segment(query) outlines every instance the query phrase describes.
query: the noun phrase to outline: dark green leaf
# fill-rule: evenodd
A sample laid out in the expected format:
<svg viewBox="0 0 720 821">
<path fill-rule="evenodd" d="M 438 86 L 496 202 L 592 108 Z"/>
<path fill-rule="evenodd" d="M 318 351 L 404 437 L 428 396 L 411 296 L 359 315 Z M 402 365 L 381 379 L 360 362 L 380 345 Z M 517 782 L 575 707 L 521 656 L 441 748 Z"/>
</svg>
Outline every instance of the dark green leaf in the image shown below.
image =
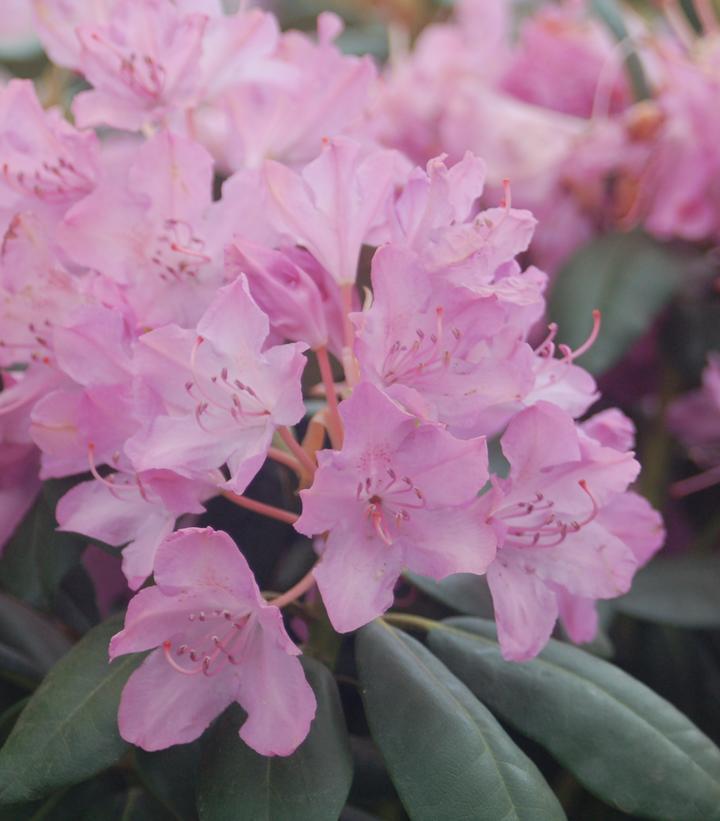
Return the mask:
<svg viewBox="0 0 720 821">
<path fill-rule="evenodd" d="M 56 531 L 55 508 L 58 499 L 62 492 L 70 487 L 68 483 L 52 482 L 45 485 L 32 508 L 28 512 L 7 544 L 0 559 L 0 588 L 35 607 L 47 610 L 52 608 L 58 586 L 68 571 L 78 562 L 87 542 L 86 538 Z"/>
<path fill-rule="evenodd" d="M 107 649 L 110 638 L 121 626 L 121 619 L 114 618 L 93 629 L 67 654 L 59 661 L 30 699 L 0 753 L 0 803 L 10 803 L 31 800 L 45 795 L 57 788 L 82 781 L 116 762 L 129 746 L 120 738 L 117 726 L 117 711 L 122 688 L 142 658 L 136 655 L 123 657 L 108 664 Z"/>
<path fill-rule="evenodd" d="M 69 638 L 50 621 L 13 597 L 0 593 L 0 669 L 3 673 L 14 670 L 11 662 L 14 657 L 19 664 L 24 665 L 25 673 L 31 681 L 41 679 L 60 657 L 64 655 L 72 646 Z"/>
<path fill-rule="evenodd" d="M 472 574 L 454 574 L 438 582 L 417 574 L 406 572 L 405 577 L 423 592 L 438 601 L 457 612 L 488 619 L 493 613 L 492 601 L 486 580 L 482 577 Z"/>
<path fill-rule="evenodd" d="M 559 339 L 575 349 L 589 336 L 593 309 L 599 309 L 603 315 L 599 339 L 580 360 L 583 366 L 596 375 L 611 367 L 649 327 L 679 285 L 684 269 L 683 258 L 641 232 L 603 235 L 580 249 L 559 272 L 551 293 L 549 308 L 550 318 L 559 325 Z"/>
<path fill-rule="evenodd" d="M 366 712 L 373 737 L 382 751 L 391 775 L 408 813 L 414 821 L 507 820 L 546 821 L 565 817 L 559 804 L 533 763 L 520 751 L 485 707 L 420 643 L 380 621 L 363 628 L 356 640 L 356 654 Z"/>
<path fill-rule="evenodd" d="M 674 558 L 656 559 L 636 575 L 631 592 L 613 602 L 619 611 L 646 620 L 688 628 L 720 628 L 720 556 L 712 555 L 686 555 Z"/>
<path fill-rule="evenodd" d="M 616 667 L 573 647 L 552 640 L 538 659 L 522 664 L 502 660 L 493 623 L 459 617 L 443 623 L 448 626 L 432 630 L 429 635 L 430 647 L 486 704 L 519 731 L 542 744 L 592 792 L 628 813 L 671 821 L 717 821 L 720 817 L 720 751 L 698 728 L 664 699 Z"/>
<path fill-rule="evenodd" d="M 190 744 L 179 745 L 159 752 L 146 752 L 140 749 L 135 750 L 136 766 L 141 779 L 149 792 L 170 809 L 178 819 L 194 819 L 196 815 L 196 788 L 197 774 L 200 756 L 200 741 Z"/>
<path fill-rule="evenodd" d="M 206 738 L 201 764 L 198 797 L 198 808 L 201 821 L 235 821 L 246 818 L 255 821 L 336 821 L 345 802 L 352 779 L 352 763 L 346 728 L 335 681 L 327 669 L 316 661 L 305 657 L 303 663 L 307 677 L 317 696 L 318 711 L 308 737 L 293 755 L 286 757 L 263 757 L 252 750 L 238 737 L 238 730 L 244 719 L 244 712 L 236 707 L 229 708 Z"/>
</svg>

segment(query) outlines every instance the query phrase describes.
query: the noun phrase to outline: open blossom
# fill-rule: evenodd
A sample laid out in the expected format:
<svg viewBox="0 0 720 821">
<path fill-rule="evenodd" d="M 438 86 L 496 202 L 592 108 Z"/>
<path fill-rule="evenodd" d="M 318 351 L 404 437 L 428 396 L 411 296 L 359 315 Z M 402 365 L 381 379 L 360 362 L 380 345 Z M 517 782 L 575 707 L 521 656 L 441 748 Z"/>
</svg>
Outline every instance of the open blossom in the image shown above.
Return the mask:
<svg viewBox="0 0 720 821">
<path fill-rule="evenodd" d="M 155 565 L 155 586 L 141 590 L 130 603 L 123 630 L 112 638 L 109 657 L 156 648 L 129 679 L 122 693 L 118 721 L 122 737 L 145 750 L 156 750 L 197 739 L 215 717 L 237 701 L 249 716 L 240 729 L 240 738 L 262 755 L 290 755 L 305 738 L 316 710 L 316 701 L 298 660 L 299 650 L 287 636 L 279 609 L 264 602 L 248 564 L 227 533 L 191 527 L 167 537 L 158 550 Z"/>
<path fill-rule="evenodd" d="M 493 479 L 493 488 L 478 501 L 478 509 L 498 536 L 498 556 L 488 569 L 488 580 L 493 598 L 500 642 L 505 657 L 516 661 L 533 657 L 546 644 L 559 613 L 559 599 L 566 593 L 586 599 L 614 598 L 628 590 L 639 559 L 607 522 L 612 516 L 606 508 L 625 492 L 640 470 L 631 453 L 605 446 L 578 429 L 569 416 L 551 404 L 542 402 L 514 416 L 501 440 L 503 452 L 511 467 L 507 480 Z"/>
<path fill-rule="evenodd" d="M 364 145 L 348 138 L 338 137 L 326 141 L 320 156 L 298 173 L 277 162 L 267 161 L 264 167 L 264 178 L 269 197 L 270 220 L 288 239 L 310 251 L 340 285 L 351 285 L 355 282 L 361 248 L 364 243 L 372 243 L 377 231 L 385 228 L 388 217 L 387 210 L 400 174 L 407 165 L 397 152 Z"/>
<path fill-rule="evenodd" d="M 199 112 L 198 124 L 201 132 L 220 132 L 221 138 L 212 140 L 223 160 L 232 170 L 259 168 L 265 159 L 272 158 L 294 167 L 310 162 L 321 151 L 322 139 L 343 133 L 359 119 L 365 107 L 377 71 L 370 56 L 356 57 L 343 54 L 333 42 L 342 30 L 342 22 L 335 14 L 324 12 L 318 16 L 316 39 L 296 30 L 282 33 L 273 56 L 274 77 L 257 78 L 232 76 L 233 82 L 213 107 Z"/>
<path fill-rule="evenodd" d="M 509 322 L 507 305 L 489 290 L 488 298 L 477 298 L 465 289 L 454 288 L 430 276 L 419 264 L 414 254 L 389 245 L 379 250 L 373 260 L 372 275 L 374 300 L 371 308 L 353 316 L 358 328 L 356 351 L 363 377 L 387 391 L 389 395 L 415 409 L 426 408 L 426 415 L 448 425 L 451 432 L 459 436 L 472 436 L 492 432 L 498 417 L 516 408 L 518 402 L 534 385 L 533 352 Z"/>
<path fill-rule="evenodd" d="M 301 492 L 303 510 L 295 529 L 308 535 L 327 533 L 320 562 L 314 573 L 332 624 L 341 632 L 357 629 L 383 613 L 392 603 L 394 585 L 404 568 L 438 579 L 457 572 L 483 573 L 494 556 L 494 540 L 491 530 L 480 527 L 468 507 L 488 477 L 485 437 L 459 441 L 437 425 L 422 424 L 369 383 L 361 383 L 339 408 L 345 427 L 345 439 L 341 451 L 323 451 L 318 454 L 319 467 L 311 488 Z"/>
<path fill-rule="evenodd" d="M 170 324 L 141 337 L 137 363 L 138 372 L 146 387 L 145 409 L 147 424 L 127 442 L 125 450 L 136 470 L 167 469 L 189 476 L 227 464 L 231 477 L 222 487 L 241 494 L 264 463 L 276 427 L 295 424 L 305 415 L 300 378 L 305 365 L 304 344 L 294 343 L 263 349 L 269 330 L 269 320 L 250 296 L 246 278 L 242 276 L 220 290 L 193 332 Z"/>
<path fill-rule="evenodd" d="M 78 67 L 94 88 L 80 93 L 74 100 L 73 109 L 77 122 L 83 126 L 110 125 L 135 131 L 149 122 L 156 122 L 176 110 L 182 110 L 194 104 L 199 88 L 199 64 L 207 16 L 195 13 L 183 13 L 171 0 L 116 0 L 105 22 L 78 25 L 76 33 L 81 45 Z"/>
<path fill-rule="evenodd" d="M 59 528 L 66 531 L 80 533 L 109 545 L 123 548 L 122 568 L 131 589 L 137 590 L 152 573 L 157 549 L 163 539 L 172 532 L 179 517 L 184 514 L 198 514 L 204 512 L 203 502 L 216 493 L 212 477 L 189 479 L 165 470 L 149 470 L 138 474 L 116 472 L 102 478 L 98 473 L 94 480 L 77 484 L 60 499 L 56 511 Z"/>
<path fill-rule="evenodd" d="M 75 263 L 101 273 L 121 286 L 125 300 L 132 308 L 140 326 L 147 328 L 174 321 L 189 325 L 196 322 L 222 281 L 222 247 L 210 239 L 212 158 L 201 145 L 167 131 L 161 131 L 147 141 L 125 151 L 118 167 L 111 168 L 95 191 L 68 210 L 57 231 L 60 247 Z"/>
<path fill-rule="evenodd" d="M 0 93 L 0 209 L 28 207 L 57 210 L 88 194 L 94 187 L 99 172 L 98 139 L 92 131 L 81 132 L 72 127 L 56 109 L 44 111 L 38 100 L 33 84 L 26 80 L 12 80 Z"/>
</svg>

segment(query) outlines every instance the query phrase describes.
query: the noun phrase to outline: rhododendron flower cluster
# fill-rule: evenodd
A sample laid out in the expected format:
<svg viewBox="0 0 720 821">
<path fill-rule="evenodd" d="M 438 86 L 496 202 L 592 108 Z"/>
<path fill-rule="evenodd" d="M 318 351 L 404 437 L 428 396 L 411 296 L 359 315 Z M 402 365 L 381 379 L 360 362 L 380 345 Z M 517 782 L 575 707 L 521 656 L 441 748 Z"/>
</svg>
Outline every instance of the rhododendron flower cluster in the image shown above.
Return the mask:
<svg viewBox="0 0 720 821">
<path fill-rule="evenodd" d="M 576 0 L 542 4 L 521 21 L 516 35 L 513 4 L 504 0 L 460 0 L 450 20 L 424 28 L 411 53 L 390 63 L 374 103 L 373 131 L 383 143 L 400 148 L 421 163 L 443 150 L 456 160 L 469 148 L 487 161 L 491 191 L 497 192 L 504 177 L 511 177 L 516 201 L 533 210 L 540 223 L 531 258 L 552 274 L 580 245 L 615 226 L 624 230 L 640 224 L 658 238 L 716 243 L 720 237 L 720 215 L 715 182 L 720 162 L 720 122 L 717 117 L 719 28 L 710 2 L 700 1 L 702 31 L 695 33 L 674 0 L 660 4 L 666 13 L 650 18 L 625 12 L 626 35 L 619 43 L 588 3 Z M 638 101 L 625 67 L 630 59 L 640 60 L 649 87 Z"/>
<path fill-rule="evenodd" d="M 38 34 L 51 57 L 88 81 L 72 102 L 73 126 L 56 107 L 44 110 L 30 81 L 12 80 L 0 92 L 0 284 L 1 450 L 0 540 L 9 536 L 47 478 L 78 477 L 56 507 L 59 528 L 122 550 L 122 570 L 135 594 L 109 655 L 152 650 L 125 686 L 118 717 L 123 738 L 150 751 L 193 740 L 233 701 L 247 712 L 240 736 L 262 755 L 289 755 L 304 740 L 316 711 L 298 656 L 302 629 L 285 630 L 282 611 L 317 587 L 331 624 L 340 633 L 356 630 L 392 608 L 396 586 L 405 570 L 436 580 L 461 572 L 488 577 L 504 657 L 524 661 L 542 650 L 560 617 L 573 640 L 586 642 L 596 633 L 596 602 L 628 592 L 635 572 L 662 545 L 663 525 L 648 503 L 630 489 L 638 474 L 632 423 L 617 409 L 586 416 L 600 393 L 579 359 L 602 332 L 600 313 L 587 316 L 587 343 L 574 350 L 562 344 L 563 328 L 544 328 L 546 273 L 523 262 L 536 230 L 536 216 L 512 203 L 546 158 L 520 155 L 529 172 L 517 180 L 500 153 L 502 133 L 461 151 L 456 107 L 492 108 L 492 126 L 524 130 L 535 122 L 527 103 L 541 105 L 568 122 L 560 146 L 538 145 L 555 163 L 581 136 L 594 104 L 594 88 L 613 51 L 595 29 L 575 26 L 565 6 L 527 24 L 516 55 L 506 55 L 499 4 L 464 4 L 459 13 L 503 56 L 495 62 L 456 24 L 427 31 L 414 59 L 380 86 L 371 60 L 341 55 L 333 42 L 342 28 L 334 15 L 321 15 L 316 36 L 281 31 L 273 15 L 256 9 L 225 15 L 214 0 L 106 0 L 94 3 L 34 0 Z M 215 497 L 289 524 L 313 541 L 318 561 L 297 587 L 264 599 L 239 546 L 225 533 L 193 526 Z M 299 512 L 260 502 L 251 485 L 268 460 L 284 466 L 298 494 Z M 425 134 L 392 100 L 420 106 L 428 72 L 434 74 L 431 103 L 449 109 L 439 134 Z M 566 97 L 551 81 L 577 59 L 589 82 L 580 98 Z M 605 85 L 607 114 L 621 116 L 630 106 L 628 85 L 612 70 Z M 565 47 L 542 75 L 528 76 L 524 61 L 554 48 L 556 32 Z M 443 103 L 448 87 L 484 72 L 492 76 L 471 94 L 466 81 Z M 555 177 L 534 200 L 550 203 Z M 406 115 L 407 141 L 393 120 Z"/>
</svg>

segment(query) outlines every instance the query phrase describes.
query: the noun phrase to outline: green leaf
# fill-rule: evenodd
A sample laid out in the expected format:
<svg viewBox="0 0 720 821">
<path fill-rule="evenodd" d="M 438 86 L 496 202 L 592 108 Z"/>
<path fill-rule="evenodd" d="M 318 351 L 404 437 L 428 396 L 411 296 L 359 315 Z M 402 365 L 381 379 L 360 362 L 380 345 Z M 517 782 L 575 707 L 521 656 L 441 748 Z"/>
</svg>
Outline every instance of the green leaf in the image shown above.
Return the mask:
<svg viewBox="0 0 720 821">
<path fill-rule="evenodd" d="M 406 572 L 405 577 L 414 585 L 427 595 L 459 613 L 485 618 L 492 618 L 493 610 L 492 601 L 487 583 L 484 578 L 474 574 L 464 573 L 451 575 L 440 581 L 436 581 L 414 573 Z"/>
<path fill-rule="evenodd" d="M 380 621 L 362 629 L 356 640 L 356 656 L 365 708 L 372 735 L 380 748 L 404 805 L 413 821 L 453 821 L 457 819 L 546 821 L 565 817 L 557 800 L 534 765 L 512 741 L 485 707 L 420 643 Z"/>
<path fill-rule="evenodd" d="M 674 558 L 656 559 L 635 576 L 631 592 L 613 601 L 615 606 L 620 612 L 645 620 L 687 628 L 720 628 L 720 556 L 710 555 L 686 555 Z"/>
<path fill-rule="evenodd" d="M 110 638 L 121 626 L 121 619 L 114 618 L 93 629 L 59 661 L 30 699 L 0 753 L 0 802 L 7 803 L 26 801 L 41 797 L 60 787 L 77 783 L 99 772 L 117 761 L 129 746 L 119 736 L 117 725 L 117 712 L 121 691 L 133 670 L 139 665 L 142 655 L 126 656 L 108 664 L 107 649 Z"/>
<path fill-rule="evenodd" d="M 198 799 L 198 808 L 201 821 L 235 821 L 246 818 L 255 821 L 336 821 L 346 800 L 352 780 L 352 763 L 347 733 L 336 684 L 330 672 L 322 665 L 306 656 L 302 659 L 307 677 L 317 697 L 318 711 L 307 739 L 290 757 L 264 757 L 251 750 L 237 735 L 244 718 L 244 712 L 234 705 L 223 716 L 208 735 L 201 760 Z"/>
<path fill-rule="evenodd" d="M 618 361 L 634 342 L 646 332 L 679 285 L 684 268 L 683 257 L 641 232 L 607 234 L 582 247 L 559 272 L 550 295 L 549 312 L 551 319 L 559 325 L 559 339 L 576 349 L 588 337 L 592 322 L 592 310 L 599 309 L 602 315 L 600 334 L 596 342 L 580 360 L 583 366 L 595 374 L 602 373 Z"/>
<path fill-rule="evenodd" d="M 0 588 L 35 607 L 46 610 L 52 609 L 58 587 L 68 571 L 77 564 L 87 543 L 87 539 L 73 534 L 57 532 L 54 512 L 58 499 L 71 485 L 66 481 L 46 482 L 33 507 L 26 515 L 7 544 L 0 559 Z"/>
<path fill-rule="evenodd" d="M 47 672 L 72 646 L 68 637 L 55 626 L 52 622 L 13 597 L 0 593 L 0 671 L 4 674 L 9 673 L 18 673 L 26 677 L 32 682 L 41 679 Z"/>
<path fill-rule="evenodd" d="M 140 749 L 135 750 L 136 769 L 143 783 L 151 794 L 155 797 L 179 819 L 194 819 L 196 815 L 196 786 L 201 746 L 199 741 L 191 744 L 178 745 L 158 752 L 147 752 Z"/>
<path fill-rule="evenodd" d="M 492 623 L 466 618 L 451 618 L 429 633 L 430 647 L 467 686 L 504 720 L 524 734 L 542 744 L 594 794 L 628 813 L 668 821 L 717 821 L 720 817 L 720 750 L 678 710 L 641 683 L 610 664 L 568 645 L 552 641 L 537 659 L 522 664 L 504 661 L 495 638 L 495 627 Z"/>
</svg>

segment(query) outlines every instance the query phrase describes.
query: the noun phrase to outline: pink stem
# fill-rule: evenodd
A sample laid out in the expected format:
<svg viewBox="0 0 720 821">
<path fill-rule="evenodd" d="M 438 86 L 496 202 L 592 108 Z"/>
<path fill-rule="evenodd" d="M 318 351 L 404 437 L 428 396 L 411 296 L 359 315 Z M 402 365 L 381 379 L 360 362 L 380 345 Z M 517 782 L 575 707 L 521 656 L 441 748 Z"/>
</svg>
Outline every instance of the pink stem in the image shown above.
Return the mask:
<svg viewBox="0 0 720 821">
<path fill-rule="evenodd" d="M 297 458 L 301 465 L 309 472 L 311 476 L 315 474 L 316 465 L 299 443 L 298 443 L 293 434 L 287 427 L 278 427 L 278 433 L 283 441 Z"/>
<path fill-rule="evenodd" d="M 720 466 L 716 466 L 708 470 L 696 475 L 674 483 L 671 487 L 671 495 L 675 498 L 681 498 L 712 486 L 720 482 Z"/>
<path fill-rule="evenodd" d="M 279 463 L 284 465 L 297 473 L 303 472 L 302 471 L 301 465 L 295 457 L 278 448 L 270 447 L 268 451 L 268 457 Z"/>
<path fill-rule="evenodd" d="M 342 446 L 343 434 L 342 422 L 339 414 L 336 388 L 329 359 L 327 348 L 324 345 L 315 350 L 316 355 L 327 398 L 330 414 L 328 421 L 328 430 L 333 447 L 338 449 Z"/>
<path fill-rule="evenodd" d="M 313 573 L 314 567 L 299 581 L 287 591 L 278 597 L 270 601 L 269 603 L 279 608 L 281 608 L 293 602 L 313 587 L 315 583 L 315 579 Z"/>
<path fill-rule="evenodd" d="M 223 491 L 222 495 L 240 507 L 250 510 L 262 515 L 293 525 L 299 518 L 297 514 L 233 493 L 230 491 Z"/>
</svg>

